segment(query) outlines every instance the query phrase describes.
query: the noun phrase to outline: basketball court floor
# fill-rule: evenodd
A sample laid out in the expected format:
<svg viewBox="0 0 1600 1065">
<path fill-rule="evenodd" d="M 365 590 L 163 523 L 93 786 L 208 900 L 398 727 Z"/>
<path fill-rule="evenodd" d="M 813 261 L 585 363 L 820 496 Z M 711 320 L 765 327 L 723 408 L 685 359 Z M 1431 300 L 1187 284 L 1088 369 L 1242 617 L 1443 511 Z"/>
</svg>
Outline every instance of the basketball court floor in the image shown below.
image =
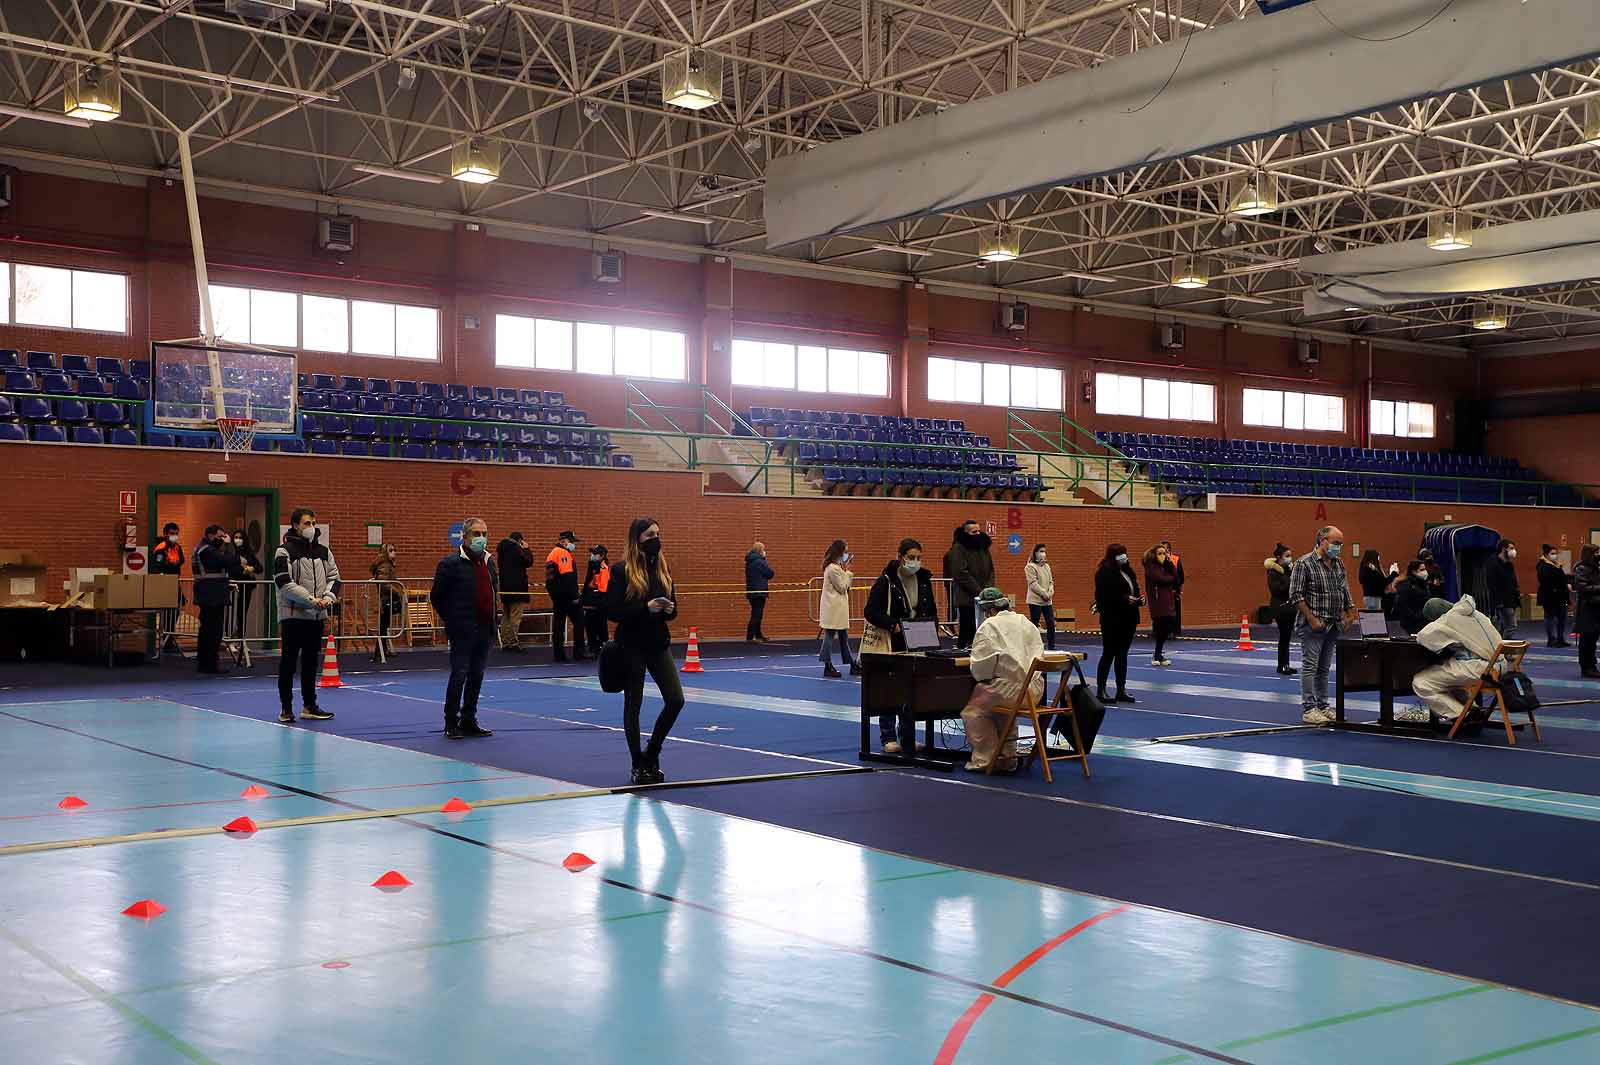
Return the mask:
<svg viewBox="0 0 1600 1065">
<path fill-rule="evenodd" d="M 334 722 L 278 726 L 273 679 L 259 673 L 204 683 L 169 667 L 141 682 L 31 671 L 0 693 L 0 962 L 0 1057 L 7 1061 L 157 1063 L 473 1061 L 985 1063 L 1011 1059 L 1095 1063 L 1594 1063 L 1600 1050 L 1600 712 L 1594 703 L 1549 709 L 1544 740 L 1446 742 L 1302 730 L 1211 736 L 1296 723 L 1297 686 L 1271 674 L 1271 656 L 1200 641 L 1180 645 L 1172 670 L 1137 665 L 1130 685 L 1141 701 L 1109 715 L 1086 780 L 1069 764 L 1053 784 L 857 764 L 856 683 L 821 679 L 814 655 L 797 646 L 757 656 L 713 649 L 663 759 L 669 787 L 627 789 L 618 697 L 601 694 L 590 673 L 527 662 L 491 669 L 481 716 L 495 738 L 450 744 L 440 733 L 438 659 L 411 655 L 381 672 L 351 672 L 327 700 Z M 1568 660 L 1540 657 L 1532 668 L 1547 701 L 1595 695 Z M 144 899 L 165 908 L 152 918 L 123 915 Z M 246 816 L 255 832 L 221 830 Z M 374 887 L 391 870 L 405 885 Z"/>
</svg>

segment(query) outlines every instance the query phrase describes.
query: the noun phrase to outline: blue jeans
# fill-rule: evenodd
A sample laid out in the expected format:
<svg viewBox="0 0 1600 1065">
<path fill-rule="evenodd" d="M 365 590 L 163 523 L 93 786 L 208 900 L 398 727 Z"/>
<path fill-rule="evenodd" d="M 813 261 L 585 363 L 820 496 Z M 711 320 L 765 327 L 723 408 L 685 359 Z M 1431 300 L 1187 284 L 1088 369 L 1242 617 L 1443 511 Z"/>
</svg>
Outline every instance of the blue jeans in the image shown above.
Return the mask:
<svg viewBox="0 0 1600 1065">
<path fill-rule="evenodd" d="M 1508 640 L 1515 639 L 1515 632 L 1517 624 L 1517 610 L 1513 607 L 1498 607 L 1494 613 L 1494 620 L 1495 626 L 1502 636 Z"/>
<path fill-rule="evenodd" d="M 1553 610 L 1547 610 L 1545 618 L 1548 642 L 1554 643 L 1566 642 L 1568 631 L 1567 625 L 1568 613 L 1564 606 L 1558 613 Z"/>
<path fill-rule="evenodd" d="M 1313 631 L 1302 622 L 1299 633 L 1301 642 L 1302 658 L 1300 677 L 1303 710 L 1329 706 L 1328 691 L 1328 673 L 1334 661 L 1336 644 L 1340 631 L 1339 623 L 1329 623 L 1320 631 Z"/>
</svg>

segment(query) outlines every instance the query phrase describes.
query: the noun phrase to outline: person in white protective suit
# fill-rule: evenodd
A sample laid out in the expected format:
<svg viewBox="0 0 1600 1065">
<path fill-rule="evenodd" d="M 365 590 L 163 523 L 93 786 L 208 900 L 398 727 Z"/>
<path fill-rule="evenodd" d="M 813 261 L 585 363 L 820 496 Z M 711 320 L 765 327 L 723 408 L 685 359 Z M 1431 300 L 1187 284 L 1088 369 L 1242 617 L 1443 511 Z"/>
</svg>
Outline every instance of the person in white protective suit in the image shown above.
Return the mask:
<svg viewBox="0 0 1600 1065">
<path fill-rule="evenodd" d="M 1434 718 L 1451 723 L 1465 708 L 1465 694 L 1483 674 L 1501 641 L 1501 635 L 1485 615 L 1478 611 L 1471 595 L 1464 595 L 1455 605 L 1438 598 L 1429 599 L 1422 608 L 1427 625 L 1415 637 L 1423 647 L 1436 653 L 1453 652 L 1453 657 L 1417 672 L 1412 688 Z"/>
<path fill-rule="evenodd" d="M 1024 678 L 1044 647 L 1039 631 L 1027 617 L 1012 610 L 1010 600 L 999 588 L 984 588 L 975 604 L 986 619 L 979 626 L 970 651 L 970 671 L 978 683 L 961 714 L 972 753 L 965 769 L 983 773 L 999 753 L 999 771 L 1012 772 L 1017 767 L 1017 730 L 1014 723 L 1002 742 L 997 724 L 1006 707 L 1020 705 Z M 1045 684 L 1044 676 L 1034 676 L 1031 687 L 1035 700 L 1043 699 Z"/>
</svg>

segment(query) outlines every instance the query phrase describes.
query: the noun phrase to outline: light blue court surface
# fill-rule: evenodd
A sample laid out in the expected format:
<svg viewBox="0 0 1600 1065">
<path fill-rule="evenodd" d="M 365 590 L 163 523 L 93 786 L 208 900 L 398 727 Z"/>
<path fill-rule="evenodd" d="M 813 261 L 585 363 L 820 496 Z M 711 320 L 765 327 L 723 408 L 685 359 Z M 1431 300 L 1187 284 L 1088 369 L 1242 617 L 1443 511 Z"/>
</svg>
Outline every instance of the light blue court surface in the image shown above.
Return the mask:
<svg viewBox="0 0 1600 1065">
<path fill-rule="evenodd" d="M 1600 1061 L 1600 1011 L 1191 917 L 913 860 L 809 834 L 675 804 L 663 799 L 603 794 L 475 810 L 461 819 L 431 814 L 264 830 L 247 839 L 213 835 L 0 856 L 0 1060 L 47 1063 L 514 1062 L 984 1063 L 1016 1060 L 1177 1065 L 1177 1061 L 1348 1065 L 1359 1061 L 1451 1065 L 1497 1061 L 1542 1065 Z M 268 781 L 273 818 L 563 790 L 561 783 L 146 699 L 1 706 L 6 842 L 59 839 L 226 821 L 246 809 L 237 795 L 249 778 Z M 150 897 L 170 910 L 149 923 L 120 916 L 127 904 Z M 415 882 L 396 894 L 368 886 L 390 868 Z M 56 815 L 55 800 L 71 790 L 92 803 L 78 815 Z M 561 865 L 575 851 L 596 863 L 575 874 Z"/>
</svg>

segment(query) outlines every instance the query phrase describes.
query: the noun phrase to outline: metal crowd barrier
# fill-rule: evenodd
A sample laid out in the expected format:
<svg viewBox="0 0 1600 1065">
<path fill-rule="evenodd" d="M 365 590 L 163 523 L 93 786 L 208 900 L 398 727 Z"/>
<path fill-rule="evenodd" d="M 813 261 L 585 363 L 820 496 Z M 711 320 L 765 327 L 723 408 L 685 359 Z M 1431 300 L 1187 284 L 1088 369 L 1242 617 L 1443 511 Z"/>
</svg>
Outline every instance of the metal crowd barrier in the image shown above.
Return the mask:
<svg viewBox="0 0 1600 1065">
<path fill-rule="evenodd" d="M 395 580 L 341 580 L 337 611 L 325 628 L 339 646 L 365 644 L 380 662 L 389 659 L 385 643 L 401 639 L 412 645 L 418 634 L 426 634 L 425 644 L 433 644 L 433 634 L 440 629 L 427 598 L 431 579 Z M 276 653 L 282 644 L 278 635 L 278 590 L 274 580 L 230 581 L 230 596 L 224 608 L 223 650 L 248 667 L 252 653 Z M 169 627 L 158 618 L 161 642 L 169 635 L 177 639 L 180 651 L 197 647 L 200 626 L 198 605 L 194 601 L 194 578 L 180 577 L 180 606 L 176 612 L 176 624 Z M 390 606 L 385 627 L 385 598 Z M 420 600 L 415 594 L 414 584 L 420 584 Z"/>
</svg>

